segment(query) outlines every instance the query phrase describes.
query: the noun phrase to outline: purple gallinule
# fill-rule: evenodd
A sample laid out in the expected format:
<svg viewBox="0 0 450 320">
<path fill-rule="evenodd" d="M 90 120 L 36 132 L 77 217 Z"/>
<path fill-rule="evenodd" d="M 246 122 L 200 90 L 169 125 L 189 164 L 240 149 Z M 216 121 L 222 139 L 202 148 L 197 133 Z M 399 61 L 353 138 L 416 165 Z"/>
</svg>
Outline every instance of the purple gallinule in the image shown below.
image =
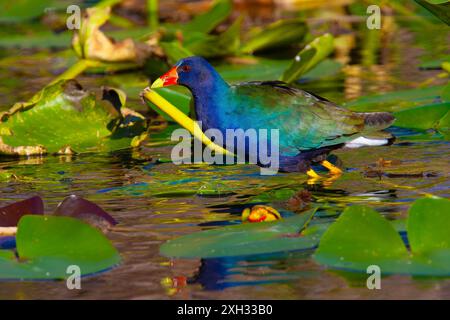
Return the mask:
<svg viewBox="0 0 450 320">
<path fill-rule="evenodd" d="M 326 160 L 329 153 L 333 150 L 343 147 L 355 148 L 365 146 L 378 146 L 390 144 L 393 140 L 393 135 L 382 130 L 391 125 L 395 119 L 390 113 L 382 112 L 365 113 L 353 112 L 315 94 L 294 87 L 280 81 L 254 81 L 231 85 L 224 81 L 218 73 L 204 58 L 195 56 L 180 60 L 172 69 L 154 82 L 152 88 L 179 85 L 187 87 L 192 93 L 196 116 L 202 123 L 203 130 L 214 128 L 224 133 L 228 129 L 279 129 L 280 171 L 293 172 L 297 171 L 304 172 L 313 177 L 319 177 L 311 168 L 312 164 L 319 163 L 326 167 L 333 174 L 340 174 L 341 170 Z"/>
</svg>

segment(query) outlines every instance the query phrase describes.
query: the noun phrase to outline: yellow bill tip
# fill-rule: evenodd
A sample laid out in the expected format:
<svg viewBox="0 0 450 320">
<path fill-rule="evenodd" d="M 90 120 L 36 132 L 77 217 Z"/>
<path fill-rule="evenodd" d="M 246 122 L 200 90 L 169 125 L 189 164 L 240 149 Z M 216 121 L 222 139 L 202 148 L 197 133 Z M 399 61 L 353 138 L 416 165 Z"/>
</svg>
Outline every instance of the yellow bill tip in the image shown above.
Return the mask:
<svg viewBox="0 0 450 320">
<path fill-rule="evenodd" d="M 160 88 L 164 86 L 164 83 L 162 79 L 161 78 L 157 78 L 159 79 L 155 80 L 151 86 L 151 89 Z"/>
</svg>

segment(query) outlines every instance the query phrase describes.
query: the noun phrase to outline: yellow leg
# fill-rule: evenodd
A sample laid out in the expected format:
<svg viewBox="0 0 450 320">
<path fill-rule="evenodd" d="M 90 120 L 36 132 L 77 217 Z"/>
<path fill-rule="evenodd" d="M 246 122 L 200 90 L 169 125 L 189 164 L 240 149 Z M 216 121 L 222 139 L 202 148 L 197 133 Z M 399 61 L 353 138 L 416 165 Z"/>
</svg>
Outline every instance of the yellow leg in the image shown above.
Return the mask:
<svg viewBox="0 0 450 320">
<path fill-rule="evenodd" d="M 320 174 L 319 176 L 312 168 L 310 169 L 305 173 L 311 178 L 316 179 L 320 178 Z"/>
<path fill-rule="evenodd" d="M 342 174 L 342 170 L 332 164 L 326 160 L 325 160 L 321 162 L 321 166 L 322 165 L 329 170 L 332 175 L 340 175 Z"/>
<path fill-rule="evenodd" d="M 313 185 L 317 183 L 322 177 L 319 175 L 311 168 L 306 173 L 308 176 L 307 184 L 309 185 Z"/>
</svg>

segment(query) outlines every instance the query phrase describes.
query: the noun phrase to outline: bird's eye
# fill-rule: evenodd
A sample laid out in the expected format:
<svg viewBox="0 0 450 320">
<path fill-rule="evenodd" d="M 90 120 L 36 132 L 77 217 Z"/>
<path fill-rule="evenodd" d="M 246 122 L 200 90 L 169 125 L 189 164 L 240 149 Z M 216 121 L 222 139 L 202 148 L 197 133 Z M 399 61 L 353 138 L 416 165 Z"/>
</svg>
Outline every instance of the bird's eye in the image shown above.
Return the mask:
<svg viewBox="0 0 450 320">
<path fill-rule="evenodd" d="M 187 65 L 183 65 L 185 66 L 181 66 L 183 67 L 181 68 L 183 72 L 189 72 L 191 69 L 191 67 Z"/>
</svg>

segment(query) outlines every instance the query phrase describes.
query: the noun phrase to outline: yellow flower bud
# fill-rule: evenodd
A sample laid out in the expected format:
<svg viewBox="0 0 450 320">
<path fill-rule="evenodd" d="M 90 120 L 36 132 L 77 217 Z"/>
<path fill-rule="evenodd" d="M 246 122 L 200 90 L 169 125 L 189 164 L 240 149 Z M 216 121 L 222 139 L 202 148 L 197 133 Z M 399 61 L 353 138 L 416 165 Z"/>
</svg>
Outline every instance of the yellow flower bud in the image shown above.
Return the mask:
<svg viewBox="0 0 450 320">
<path fill-rule="evenodd" d="M 271 207 L 262 205 L 256 205 L 251 209 L 247 208 L 243 210 L 242 217 L 242 221 L 255 222 L 267 222 L 274 221 L 278 220 L 282 218 L 279 212 L 275 209 Z"/>
</svg>

